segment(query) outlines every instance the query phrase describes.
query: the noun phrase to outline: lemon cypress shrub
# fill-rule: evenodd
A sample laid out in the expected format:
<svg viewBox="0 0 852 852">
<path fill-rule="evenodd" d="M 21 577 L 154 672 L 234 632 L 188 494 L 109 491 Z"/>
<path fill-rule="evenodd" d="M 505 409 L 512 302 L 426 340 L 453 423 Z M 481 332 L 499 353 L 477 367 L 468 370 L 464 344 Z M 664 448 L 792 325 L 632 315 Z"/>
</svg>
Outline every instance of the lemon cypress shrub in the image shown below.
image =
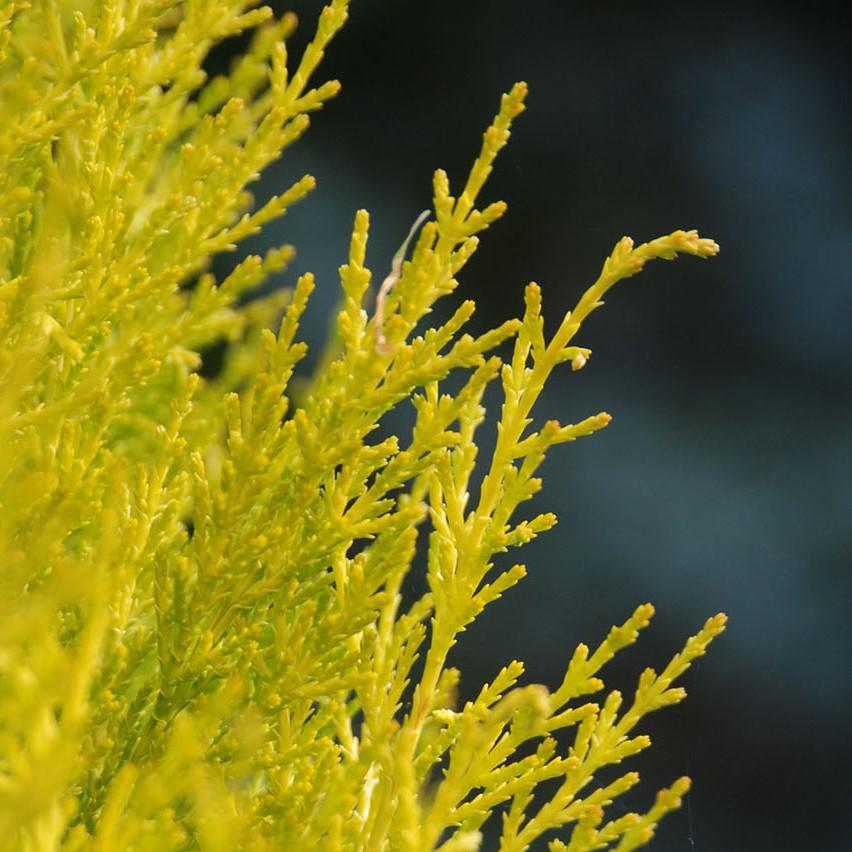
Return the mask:
<svg viewBox="0 0 852 852">
<path fill-rule="evenodd" d="M 349 256 L 340 271 L 339 340 L 295 406 L 287 386 L 305 350 L 297 328 L 315 281 L 306 274 L 289 290 L 245 301 L 269 274 L 282 271 L 293 253 L 288 245 L 244 259 L 220 282 L 206 271 L 211 259 L 282 214 L 314 186 L 309 175 L 253 211 L 246 186 L 306 130 L 310 114 L 337 92 L 337 82 L 313 83 L 323 52 L 347 16 L 347 0 L 332 0 L 300 60 L 288 60 L 285 40 L 296 22 L 242 0 L 11 0 L 0 8 L 0 561 L 0 837 L 8 850 L 212 849 L 473 850 L 493 810 L 502 808 L 501 850 L 521 850 L 546 834 L 553 850 L 632 849 L 647 843 L 659 818 L 678 804 L 689 783 L 680 778 L 643 814 L 611 815 L 610 803 L 639 780 L 634 772 L 599 774 L 649 745 L 639 726 L 645 715 L 684 697 L 675 681 L 724 626 L 724 616 L 712 617 L 660 673 L 647 669 L 627 702 L 614 690 L 595 702 L 601 668 L 646 626 L 654 610 L 643 604 L 595 649 L 576 648 L 559 685 L 521 684 L 523 665 L 512 661 L 461 708 L 453 700 L 459 672 L 447 666 L 448 654 L 467 624 L 524 576 L 524 566 L 500 567 L 494 558 L 554 526 L 550 513 L 519 521 L 518 510 L 541 486 L 534 473 L 551 446 L 592 434 L 610 421 L 604 412 L 572 425 L 534 424 L 533 406 L 554 368 L 582 369 L 590 352 L 574 342 L 583 322 L 613 285 L 655 258 L 714 255 L 716 244 L 684 230 L 638 246 L 624 237 L 552 338 L 544 339 L 539 286 L 526 287 L 524 314 L 477 338 L 462 332 L 475 307 L 466 300 L 437 328 L 423 322 L 436 300 L 452 293 L 482 231 L 506 210 L 502 201 L 479 207 L 479 194 L 525 98 L 523 83 L 505 94 L 464 186 L 453 195 L 445 172 L 435 173 L 433 208 L 374 290 L 365 260 L 369 216 L 356 213 Z M 228 75 L 208 80 L 200 66 L 213 43 L 252 30 L 250 47 Z M 494 452 L 478 460 L 476 434 L 484 419 L 483 392 L 495 380 L 504 390 Z M 419 544 L 428 550 L 428 593 L 403 606 L 400 590 Z M 411 434 L 377 441 L 375 431 L 388 410 L 411 403 L 417 415 Z M 201 349 L 223 339 L 230 342 L 222 372 L 205 381 L 199 374 Z M 450 373 L 465 377 L 457 394 L 440 392 Z M 534 797 L 539 784 L 559 781 L 550 798 Z M 470 484 L 477 464 L 485 474 L 477 494 Z"/>
</svg>

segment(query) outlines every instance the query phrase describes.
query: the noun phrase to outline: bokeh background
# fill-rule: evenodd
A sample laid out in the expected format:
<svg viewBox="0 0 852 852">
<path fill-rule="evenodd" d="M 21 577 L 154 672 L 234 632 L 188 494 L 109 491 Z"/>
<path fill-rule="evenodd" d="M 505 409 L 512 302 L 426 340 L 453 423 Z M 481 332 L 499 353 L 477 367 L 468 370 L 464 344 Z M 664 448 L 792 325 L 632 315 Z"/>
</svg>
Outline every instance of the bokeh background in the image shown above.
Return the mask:
<svg viewBox="0 0 852 852">
<path fill-rule="evenodd" d="M 373 216 L 368 261 L 380 280 L 415 216 L 429 203 L 431 172 L 441 165 L 460 186 L 500 96 L 518 78 L 530 83 L 530 98 L 484 196 L 509 202 L 509 215 L 489 230 L 445 311 L 467 296 L 478 300 L 478 330 L 522 313 L 522 286 L 531 279 L 542 284 L 549 332 L 596 276 L 606 254 L 622 234 L 644 241 L 678 228 L 698 228 L 723 246 L 718 259 L 658 262 L 616 288 L 577 340 L 595 351 L 585 371 L 558 373 L 536 415 L 571 422 L 603 409 L 615 415 L 611 427 L 593 438 L 554 449 L 544 469 L 545 488 L 528 512 L 556 511 L 561 524 L 520 553 L 530 576 L 469 629 L 451 661 L 463 669 L 463 698 L 513 657 L 526 661 L 530 680 L 556 686 L 577 642 L 596 643 L 639 602 L 654 601 L 659 613 L 642 640 L 609 668 L 608 684 L 630 692 L 643 665 L 662 666 L 710 613 L 729 613 L 730 629 L 686 678 L 689 700 L 647 721 L 655 748 L 636 762 L 645 782 L 630 806 L 648 807 L 655 789 L 686 773 L 696 782 L 684 808 L 664 821 L 653 849 L 698 851 L 852 850 L 852 732 L 852 395 L 852 169 L 850 13 L 813 3 L 785 13 L 780 4 L 510 2 L 506 0 L 354 0 L 349 25 L 333 44 L 320 76 L 341 78 L 344 92 L 314 120 L 310 134 L 264 175 L 258 196 L 282 189 L 307 170 L 318 178 L 318 191 L 252 245 L 293 241 L 300 253 L 284 284 L 310 268 L 320 280 L 304 331 L 317 352 L 328 330 L 355 209 L 365 206 Z M 298 56 L 322 4 L 314 0 L 291 0 L 301 23 L 290 50 Z M 230 45 L 210 59 L 224 64 Z"/>
</svg>

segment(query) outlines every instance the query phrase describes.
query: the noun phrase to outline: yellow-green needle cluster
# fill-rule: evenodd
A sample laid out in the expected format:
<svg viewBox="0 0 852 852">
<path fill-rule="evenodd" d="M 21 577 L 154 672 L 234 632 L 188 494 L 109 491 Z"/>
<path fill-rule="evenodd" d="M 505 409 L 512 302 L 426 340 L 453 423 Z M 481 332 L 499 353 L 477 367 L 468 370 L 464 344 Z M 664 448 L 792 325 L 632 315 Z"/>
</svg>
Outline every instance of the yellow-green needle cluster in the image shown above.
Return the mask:
<svg viewBox="0 0 852 852">
<path fill-rule="evenodd" d="M 535 473 L 551 446 L 591 434 L 610 423 L 604 412 L 572 425 L 535 422 L 533 407 L 555 368 L 582 369 L 591 353 L 573 341 L 611 286 L 655 258 L 714 255 L 716 244 L 684 230 L 638 246 L 625 237 L 551 339 L 544 338 L 539 286 L 527 285 L 522 316 L 476 337 L 464 331 L 475 304 L 464 300 L 442 325 L 427 322 L 435 301 L 454 292 L 482 231 L 506 211 L 502 201 L 478 207 L 480 191 L 524 104 L 523 83 L 504 95 L 465 184 L 453 196 L 446 173 L 437 171 L 429 220 L 416 226 L 386 275 L 374 279 L 365 262 L 369 215 L 356 212 L 333 343 L 317 371 L 294 392 L 291 379 L 306 349 L 297 332 L 315 280 L 306 274 L 290 289 L 247 300 L 269 275 L 286 269 L 294 251 L 287 245 L 244 259 L 221 281 L 208 272 L 211 259 L 283 214 L 314 187 L 308 175 L 255 210 L 246 187 L 297 138 L 339 84 L 313 82 L 323 52 L 348 15 L 348 0 L 332 0 L 298 62 L 286 54 L 295 19 L 239 0 L 11 0 L 0 7 L 0 812 L 0 846 L 10 850 L 474 850 L 485 822 L 502 808 L 501 850 L 522 850 L 545 835 L 553 850 L 632 849 L 644 844 L 689 787 L 681 778 L 644 815 L 612 813 L 610 803 L 639 780 L 633 771 L 600 782 L 598 773 L 648 747 L 639 727 L 645 715 L 684 697 L 675 681 L 724 627 L 724 616 L 712 617 L 660 674 L 646 669 L 631 700 L 605 691 L 599 670 L 647 624 L 654 610 L 642 605 L 595 650 L 576 648 L 561 685 L 520 684 L 523 666 L 511 661 L 472 701 L 458 707 L 449 652 L 469 623 L 525 575 L 523 564 L 505 566 L 498 556 L 554 526 L 554 515 L 519 518 L 519 510 L 542 486 Z M 252 33 L 248 49 L 227 75 L 208 79 L 201 66 L 212 45 L 238 33 Z M 492 382 L 503 386 L 495 449 L 478 458 L 477 430 L 484 422 L 483 394 Z M 428 592 L 406 605 L 400 592 L 419 546 L 427 553 Z M 410 403 L 415 419 L 410 434 L 376 438 L 385 414 Z M 222 371 L 202 379 L 200 351 L 224 339 L 229 344 Z"/>
</svg>

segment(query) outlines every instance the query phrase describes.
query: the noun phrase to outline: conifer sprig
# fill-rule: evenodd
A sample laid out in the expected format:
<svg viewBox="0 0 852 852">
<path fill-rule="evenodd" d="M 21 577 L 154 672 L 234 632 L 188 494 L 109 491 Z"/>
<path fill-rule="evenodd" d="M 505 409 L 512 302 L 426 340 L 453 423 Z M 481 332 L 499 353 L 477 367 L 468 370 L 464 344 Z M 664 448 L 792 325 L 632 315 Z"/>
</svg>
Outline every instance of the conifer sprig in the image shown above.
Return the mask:
<svg viewBox="0 0 852 852">
<path fill-rule="evenodd" d="M 523 315 L 475 338 L 464 330 L 476 306 L 464 300 L 442 325 L 426 322 L 436 300 L 453 293 L 483 231 L 506 212 L 504 202 L 480 203 L 479 196 L 527 96 L 522 82 L 504 96 L 467 179 L 453 197 L 446 172 L 435 172 L 430 219 L 403 244 L 374 295 L 366 262 L 369 216 L 356 212 L 347 263 L 342 267 L 338 338 L 298 397 L 290 385 L 307 348 L 298 328 L 316 281 L 305 273 L 291 289 L 249 299 L 270 275 L 285 272 L 294 250 L 287 245 L 241 260 L 221 282 L 206 270 L 213 255 L 230 250 L 302 199 L 315 185 L 307 175 L 255 210 L 246 187 L 306 131 L 312 114 L 340 89 L 336 81 L 314 83 L 319 61 L 348 16 L 348 0 L 331 0 L 300 60 L 286 52 L 296 19 L 243 0 L 93 0 L 78 5 L 10 0 L 0 7 L 0 467 L 0 836 L 11 850 L 199 849 L 472 850 L 481 847 L 483 825 L 504 807 L 500 849 L 519 850 L 557 831 L 551 850 L 633 849 L 648 842 L 660 817 L 680 803 L 689 781 L 677 780 L 644 815 L 611 815 L 610 804 L 639 780 L 631 771 L 603 784 L 596 774 L 649 746 L 639 727 L 645 715 L 685 697 L 676 680 L 724 627 L 724 616 L 712 617 L 660 673 L 644 671 L 631 702 L 604 688 L 600 669 L 648 624 L 654 608 L 644 604 L 593 652 L 579 645 L 556 689 L 521 683 L 523 665 L 512 661 L 461 708 L 455 699 L 460 673 L 448 665 L 450 651 L 468 624 L 526 574 L 522 563 L 503 567 L 499 556 L 553 527 L 552 513 L 519 520 L 518 509 L 542 487 L 537 471 L 551 446 L 591 435 L 611 422 L 605 411 L 570 425 L 535 422 L 535 404 L 555 368 L 582 369 L 591 353 L 573 340 L 612 286 L 656 258 L 715 254 L 716 244 L 684 230 L 636 247 L 625 237 L 549 341 L 544 338 L 539 285 L 527 285 Z M 250 46 L 227 74 L 208 80 L 202 66 L 212 44 L 250 31 Z M 503 394 L 495 450 L 482 460 L 476 441 L 487 386 L 499 380 Z M 410 401 L 416 417 L 410 435 L 375 436 L 387 412 Z M 418 545 L 426 545 L 428 590 L 417 600 L 402 603 Z M 219 375 L 200 377 L 205 346 L 229 343 Z M 542 801 L 539 784 L 555 780 L 556 792 Z"/>
</svg>

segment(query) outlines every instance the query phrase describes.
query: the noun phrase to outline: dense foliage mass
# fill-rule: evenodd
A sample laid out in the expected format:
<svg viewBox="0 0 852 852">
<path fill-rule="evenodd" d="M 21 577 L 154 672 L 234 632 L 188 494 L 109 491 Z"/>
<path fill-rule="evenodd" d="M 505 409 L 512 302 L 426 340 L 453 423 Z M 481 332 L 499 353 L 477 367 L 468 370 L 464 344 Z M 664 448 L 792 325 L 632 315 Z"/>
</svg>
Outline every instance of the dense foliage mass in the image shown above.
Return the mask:
<svg viewBox="0 0 852 852">
<path fill-rule="evenodd" d="M 487 818 L 502 808 L 501 850 L 521 850 L 545 835 L 554 850 L 632 849 L 648 841 L 660 816 L 677 805 L 689 782 L 681 778 L 643 815 L 609 816 L 608 804 L 638 781 L 635 773 L 598 775 L 649 745 L 637 728 L 644 715 L 684 697 L 674 681 L 725 625 L 722 615 L 709 620 L 660 674 L 647 669 L 629 701 L 612 691 L 595 703 L 600 668 L 648 623 L 653 609 L 644 604 L 594 651 L 578 646 L 559 685 L 518 685 L 524 668 L 512 661 L 464 707 L 453 699 L 459 673 L 446 665 L 450 649 L 473 618 L 525 575 L 523 566 L 499 567 L 494 558 L 554 526 L 552 514 L 517 521 L 517 509 L 540 488 L 535 472 L 550 446 L 591 434 L 610 422 L 603 412 L 574 425 L 533 425 L 531 410 L 551 372 L 563 363 L 580 370 L 591 353 L 572 341 L 610 287 L 654 258 L 715 254 L 716 244 L 683 230 L 639 246 L 622 238 L 593 284 L 548 341 L 543 336 L 540 288 L 528 285 L 523 316 L 477 338 L 462 332 L 475 307 L 467 300 L 438 328 L 423 323 L 437 299 L 452 293 L 481 232 L 505 211 L 501 201 L 477 208 L 477 197 L 524 101 L 523 83 L 505 94 L 466 183 L 454 197 L 444 172 L 435 173 L 433 211 L 373 294 L 365 262 L 368 216 L 356 213 L 348 261 L 342 268 L 337 340 L 295 406 L 287 385 L 306 348 L 296 334 L 314 279 L 251 301 L 244 298 L 293 255 L 288 245 L 242 261 L 220 282 L 206 271 L 212 255 L 229 250 L 309 192 L 309 175 L 253 212 L 246 186 L 294 140 L 338 85 L 311 83 L 322 53 L 347 16 L 347 0 L 332 0 L 299 62 L 289 62 L 284 44 L 296 21 L 240 0 L 12 0 L 0 8 L 0 632 L 0 836 L 4 850 L 172 849 L 473 850 Z M 207 80 L 201 64 L 213 43 L 250 29 L 254 38 L 228 76 Z M 483 392 L 495 380 L 503 389 L 494 453 L 478 460 L 475 436 L 484 417 Z M 408 607 L 399 595 L 419 541 L 428 551 L 428 592 Z M 374 438 L 387 411 L 410 403 L 417 414 L 410 436 Z M 230 342 L 222 372 L 202 380 L 199 352 L 223 338 Z M 464 377 L 457 394 L 441 393 L 449 374 Z M 538 784 L 554 779 L 547 797 L 534 797 Z"/>
</svg>

